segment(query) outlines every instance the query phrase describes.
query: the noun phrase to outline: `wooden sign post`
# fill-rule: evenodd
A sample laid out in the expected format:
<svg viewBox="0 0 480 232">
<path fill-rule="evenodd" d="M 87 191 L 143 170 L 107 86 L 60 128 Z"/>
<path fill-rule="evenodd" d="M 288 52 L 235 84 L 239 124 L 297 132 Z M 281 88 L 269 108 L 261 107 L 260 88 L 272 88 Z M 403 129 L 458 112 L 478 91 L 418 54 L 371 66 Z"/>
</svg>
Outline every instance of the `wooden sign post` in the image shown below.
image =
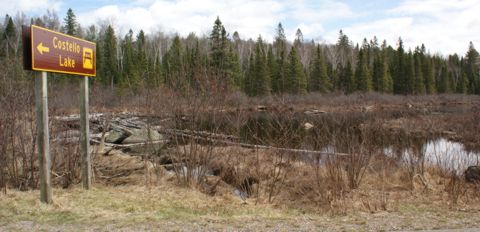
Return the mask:
<svg viewBox="0 0 480 232">
<path fill-rule="evenodd" d="M 47 72 L 52 72 L 70 74 L 81 75 L 80 86 L 80 145 L 82 176 L 82 182 L 85 189 L 91 189 L 92 174 L 91 159 L 89 149 L 89 103 L 88 76 L 96 76 L 96 47 L 95 43 L 57 32 L 44 28 L 33 25 L 31 27 L 23 26 L 24 69 L 36 71 L 41 71 L 41 77 L 35 79 L 36 111 L 36 116 L 38 136 L 37 140 L 39 157 L 40 173 L 40 201 L 47 203 L 52 203 L 51 170 L 51 162 L 49 146 L 48 113 L 47 76 Z"/>
<path fill-rule="evenodd" d="M 37 144 L 39 156 L 40 182 L 40 200 L 45 203 L 52 203 L 51 175 L 51 162 L 49 144 L 48 114 L 48 99 L 47 76 L 47 72 L 41 72 L 41 76 L 35 79 L 35 91 L 36 111 L 37 133 Z"/>
<path fill-rule="evenodd" d="M 89 106 L 89 102 L 88 95 L 89 91 L 88 84 L 88 78 L 86 75 L 80 82 L 80 134 L 81 132 L 80 141 L 81 164 L 82 172 L 82 182 L 85 189 L 91 189 L 91 180 L 92 176 L 91 167 L 91 159 L 89 149 L 89 109 L 88 111 Z"/>
</svg>

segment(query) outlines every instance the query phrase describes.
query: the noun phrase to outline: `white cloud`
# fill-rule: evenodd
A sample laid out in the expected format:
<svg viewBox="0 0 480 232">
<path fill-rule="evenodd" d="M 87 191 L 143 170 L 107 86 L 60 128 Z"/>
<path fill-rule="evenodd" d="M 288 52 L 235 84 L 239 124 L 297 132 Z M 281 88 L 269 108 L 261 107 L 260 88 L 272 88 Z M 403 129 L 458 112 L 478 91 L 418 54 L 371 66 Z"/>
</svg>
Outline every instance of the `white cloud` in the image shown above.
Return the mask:
<svg viewBox="0 0 480 232">
<path fill-rule="evenodd" d="M 398 3 L 396 7 L 382 11 L 376 9 L 366 12 L 355 11 L 353 6 L 344 1 L 326 0 L 233 0 L 227 1 L 205 0 L 135 0 L 128 3 L 103 6 L 91 12 L 81 12 L 77 14 L 81 25 L 87 25 L 106 20 L 112 22 L 117 29 L 117 34 L 123 36 L 130 28 L 137 32 L 142 29 L 149 33 L 161 28 L 165 33 L 179 33 L 184 36 L 191 32 L 201 35 L 209 33 L 216 17 L 220 17 L 228 32 L 238 31 L 243 39 L 254 38 L 261 34 L 264 39 L 271 41 L 274 35 L 277 23 L 282 21 L 288 38 L 293 41 L 297 27 L 301 29 L 306 40 L 312 38 L 333 43 L 337 40 L 338 32 L 341 28 L 333 28 L 332 25 L 348 25 L 342 29 L 354 42 L 360 43 L 365 37 L 370 39 L 375 35 L 380 39 L 386 39 L 388 43 L 394 46 L 400 36 L 404 40 L 405 46 L 413 48 L 423 42 L 432 53 L 440 52 L 446 54 L 455 52 L 463 55 L 467 49 L 468 41 L 472 41 L 480 47 L 480 19 L 477 14 L 480 10 L 480 0 L 405 0 Z M 17 5 L 25 3 L 24 9 L 28 9 L 29 0 L 19 0 Z M 37 0 L 44 2 L 50 2 L 59 0 Z"/>
<path fill-rule="evenodd" d="M 424 43 L 431 53 L 440 53 L 444 55 L 454 53 L 462 55 L 467 51 L 469 41 L 473 41 L 476 44 L 480 45 L 480 20 L 477 13 L 480 12 L 480 1 L 476 0 L 451 0 L 447 1 L 429 0 L 406 0 L 397 7 L 389 10 L 385 13 L 389 16 L 377 20 L 359 23 L 344 28 L 344 32 L 354 41 L 360 43 L 365 37 L 369 39 L 375 35 L 381 39 L 386 39 L 389 44 L 395 46 L 399 37 L 403 39 L 405 46 L 412 49 L 422 43 Z M 330 31 L 327 37 L 330 42 L 336 41 L 338 31 Z"/>
<path fill-rule="evenodd" d="M 14 15 L 18 12 L 22 12 L 29 15 L 43 14 L 47 9 L 52 10 L 59 11 L 62 3 L 61 0 L 34 0 L 36 1 L 28 0 L 0 0 L 0 6 L 1 4 L 0 13 L 2 16 L 6 14 Z"/>
<path fill-rule="evenodd" d="M 107 20 L 112 22 L 124 33 L 130 28 L 136 31 L 143 29 L 148 33 L 160 27 L 167 32 L 173 33 L 177 32 L 183 35 L 193 32 L 200 35 L 209 33 L 217 16 L 221 19 L 228 32 L 238 31 L 241 37 L 245 39 L 251 38 L 256 39 L 260 34 L 265 39 L 272 41 L 276 26 L 279 22 L 292 24 L 286 30 L 288 38 L 293 38 L 297 27 L 301 28 L 306 38 L 317 37 L 319 33 L 323 32 L 323 22 L 344 17 L 350 17 L 354 15 L 349 6 L 346 4 L 331 0 L 312 1 L 302 0 L 236 0 L 226 1 L 204 0 L 138 0 L 128 5 L 114 5 L 104 6 L 90 13 L 80 12 L 78 18 L 82 24 L 87 25 L 102 20 Z"/>
</svg>

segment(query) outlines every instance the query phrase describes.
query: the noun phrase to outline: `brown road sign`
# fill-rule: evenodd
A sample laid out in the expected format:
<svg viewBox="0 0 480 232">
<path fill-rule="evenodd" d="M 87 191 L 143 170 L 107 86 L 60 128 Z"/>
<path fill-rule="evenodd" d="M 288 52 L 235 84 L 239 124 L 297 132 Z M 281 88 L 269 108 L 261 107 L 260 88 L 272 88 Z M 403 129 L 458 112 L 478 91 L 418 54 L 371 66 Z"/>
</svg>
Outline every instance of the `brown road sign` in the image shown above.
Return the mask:
<svg viewBox="0 0 480 232">
<path fill-rule="evenodd" d="M 54 72 L 90 76 L 96 76 L 96 45 L 92 42 L 76 38 L 72 36 L 64 34 L 40 27 L 33 25 L 32 24 L 30 33 L 31 39 L 31 70 Z"/>
</svg>

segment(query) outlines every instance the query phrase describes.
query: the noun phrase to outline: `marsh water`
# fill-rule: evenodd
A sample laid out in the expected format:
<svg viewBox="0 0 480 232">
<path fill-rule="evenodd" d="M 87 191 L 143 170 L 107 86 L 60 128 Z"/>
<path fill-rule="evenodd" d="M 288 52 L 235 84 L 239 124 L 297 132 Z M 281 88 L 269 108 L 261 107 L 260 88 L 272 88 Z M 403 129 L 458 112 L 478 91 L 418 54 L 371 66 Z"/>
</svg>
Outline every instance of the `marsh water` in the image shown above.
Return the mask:
<svg viewBox="0 0 480 232">
<path fill-rule="evenodd" d="M 385 155 L 392 157 L 400 157 L 400 161 L 406 163 L 419 162 L 423 159 L 427 165 L 435 165 L 449 171 L 455 171 L 459 174 L 463 172 L 468 166 L 477 165 L 480 163 L 480 153 L 471 151 L 467 151 L 462 143 L 450 141 L 444 138 L 440 138 L 433 140 L 429 140 L 421 147 L 420 153 L 412 151 L 412 149 L 404 149 L 400 152 L 396 152 L 390 147 L 384 149 Z"/>
<path fill-rule="evenodd" d="M 392 131 L 383 127 L 383 122 L 400 118 L 409 118 L 405 113 L 393 112 L 378 114 L 372 114 L 357 112 L 327 114 L 311 116 L 296 112 L 253 112 L 239 118 L 236 114 L 204 118 L 198 122 L 196 129 L 218 131 L 222 133 L 238 136 L 243 143 L 260 144 L 280 147 L 313 150 L 321 150 L 325 152 L 355 153 L 374 154 L 382 153 L 386 156 L 396 159 L 401 163 L 423 163 L 429 165 L 436 165 L 448 171 L 462 172 L 469 166 L 480 164 L 480 152 L 467 150 L 462 143 L 451 141 L 441 135 L 426 131 L 415 133 L 403 128 Z M 302 158 L 307 162 L 318 160 L 305 153 Z M 311 128 L 305 129 L 306 123 L 311 124 Z"/>
</svg>

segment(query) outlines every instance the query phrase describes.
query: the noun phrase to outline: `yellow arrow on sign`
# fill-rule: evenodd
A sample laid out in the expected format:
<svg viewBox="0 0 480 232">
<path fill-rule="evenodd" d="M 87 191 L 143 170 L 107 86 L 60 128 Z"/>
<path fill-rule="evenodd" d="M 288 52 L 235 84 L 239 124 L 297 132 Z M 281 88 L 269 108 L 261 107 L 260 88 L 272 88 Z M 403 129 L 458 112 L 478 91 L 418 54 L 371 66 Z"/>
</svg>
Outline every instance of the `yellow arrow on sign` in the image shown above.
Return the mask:
<svg viewBox="0 0 480 232">
<path fill-rule="evenodd" d="M 39 52 L 39 53 L 43 55 L 43 51 L 44 52 L 48 53 L 49 51 L 49 47 L 42 46 L 44 45 L 41 43 L 39 43 L 37 47 L 37 49 Z"/>
</svg>

